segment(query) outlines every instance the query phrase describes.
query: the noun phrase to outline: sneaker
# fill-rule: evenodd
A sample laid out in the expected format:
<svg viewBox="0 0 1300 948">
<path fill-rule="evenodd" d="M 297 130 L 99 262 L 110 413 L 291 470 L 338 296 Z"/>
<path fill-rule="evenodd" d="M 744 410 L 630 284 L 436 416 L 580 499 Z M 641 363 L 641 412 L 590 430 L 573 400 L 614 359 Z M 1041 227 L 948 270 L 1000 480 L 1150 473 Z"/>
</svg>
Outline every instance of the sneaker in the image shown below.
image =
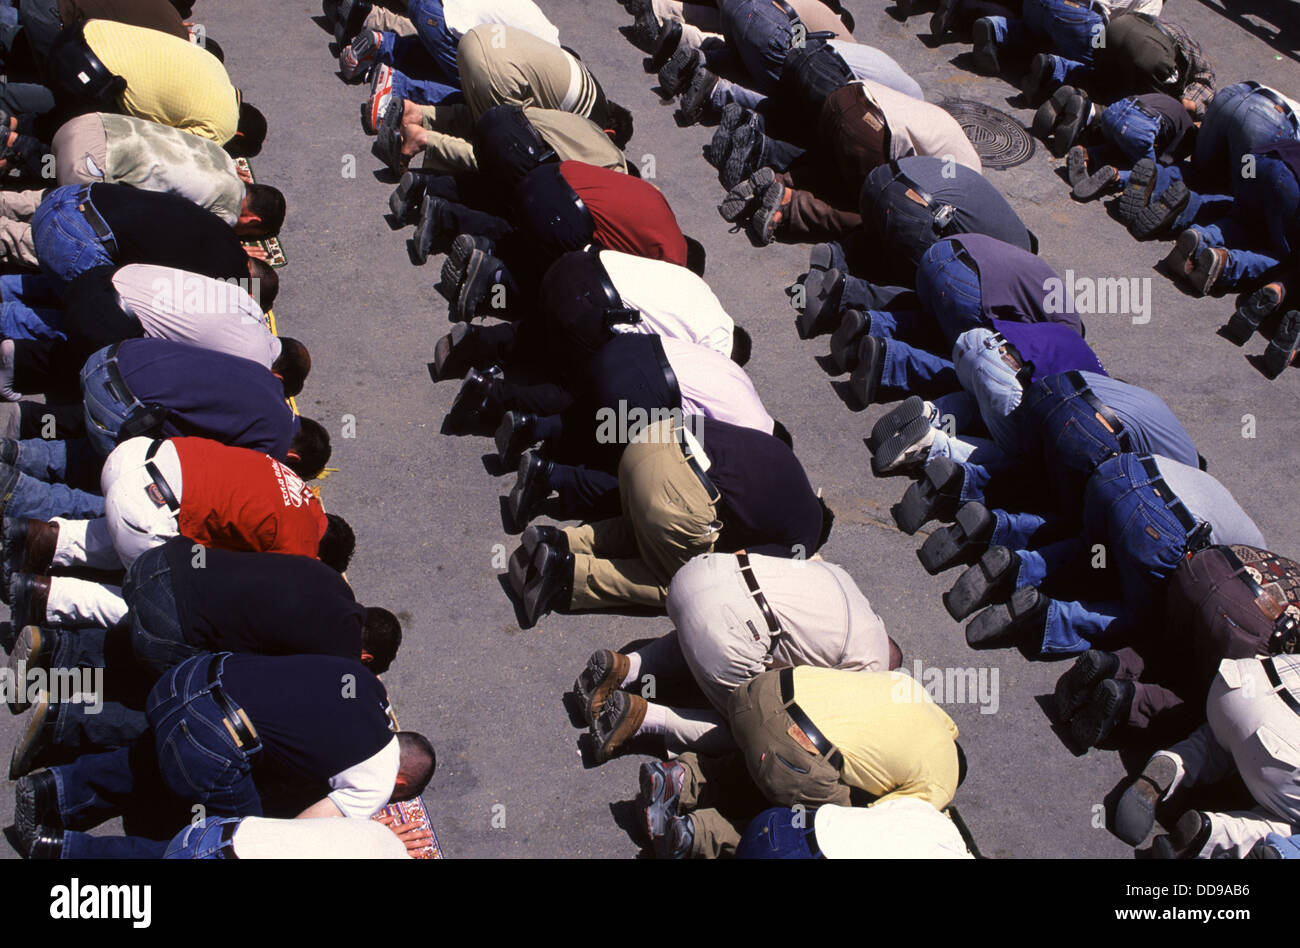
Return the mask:
<svg viewBox="0 0 1300 948">
<path fill-rule="evenodd" d="M 747 216 L 752 210 L 768 187 L 775 182 L 775 172 L 770 168 L 760 168 L 747 178 L 731 188 L 718 207 L 720 215 L 729 223 L 733 223 Z"/>
<path fill-rule="evenodd" d="M 686 774 L 685 766 L 675 760 L 642 763 L 639 770 L 639 792 L 637 802 L 647 840 L 654 844 L 666 834 L 669 821 L 678 815 L 677 809 Z"/>
<path fill-rule="evenodd" d="M 996 523 L 996 516 L 979 502 L 970 501 L 957 510 L 953 524 L 936 531 L 929 536 L 917 553 L 919 560 L 930 575 L 936 575 L 958 565 L 976 563 L 988 548 Z"/>
<path fill-rule="evenodd" d="M 1167 754 L 1157 754 L 1150 758 L 1139 775 L 1121 796 L 1116 806 L 1114 821 L 1114 834 L 1131 846 L 1137 846 L 1145 839 L 1154 827 L 1156 810 L 1160 802 L 1167 796 L 1177 777 L 1179 764 Z"/>
<path fill-rule="evenodd" d="M 1254 333 L 1263 319 L 1273 313 L 1282 303 L 1285 295 L 1283 287 L 1280 283 L 1272 283 L 1258 289 L 1245 298 L 1235 311 L 1226 326 L 1224 332 L 1227 337 L 1238 345 L 1243 345 Z"/>
<path fill-rule="evenodd" d="M 358 83 L 364 81 L 369 70 L 377 61 L 382 35 L 376 31 L 366 30 L 357 34 L 341 52 L 339 58 L 339 67 L 345 82 Z"/>
<path fill-rule="evenodd" d="M 1127 226 L 1131 226 L 1142 211 L 1146 209 L 1150 201 L 1156 178 L 1157 167 L 1154 160 L 1144 158 L 1135 163 L 1131 169 L 1129 179 L 1118 203 L 1117 212 L 1120 219 Z"/>
<path fill-rule="evenodd" d="M 684 859 L 688 857 L 693 847 L 694 830 L 691 815 L 673 817 L 669 822 L 664 835 L 657 839 L 655 849 L 656 858 L 665 859 Z"/>
<path fill-rule="evenodd" d="M 988 18 L 981 18 L 976 20 L 972 27 L 973 57 L 976 70 L 987 76 L 999 76 L 1001 71 L 998 55 L 998 43 L 994 26 Z"/>
<path fill-rule="evenodd" d="M 393 68 L 385 64 L 380 64 L 375 69 L 372 75 L 369 101 L 364 116 L 367 123 L 366 132 L 370 134 L 377 133 L 386 110 L 392 100 Z"/>
<path fill-rule="evenodd" d="M 1181 181 L 1175 181 L 1136 215 L 1128 229 L 1135 238 L 1141 240 L 1151 239 L 1169 228 L 1189 202 L 1190 192 Z"/>
<path fill-rule="evenodd" d="M 1119 657 L 1114 653 L 1091 648 L 1077 659 L 1073 665 L 1058 680 L 1054 692 L 1058 721 L 1068 722 L 1089 699 L 1092 693 L 1101 681 L 1115 677 L 1120 665 Z"/>
<path fill-rule="evenodd" d="M 701 66 L 695 70 L 687 87 L 680 100 L 678 113 L 686 125 L 698 123 L 711 105 L 711 96 L 718 82 L 718 77 L 705 67 Z"/>
<path fill-rule="evenodd" d="M 681 41 L 683 34 L 682 24 L 675 20 L 668 20 L 661 27 L 656 38 L 650 61 L 650 71 L 658 73 L 674 54 L 681 49 Z"/>
<path fill-rule="evenodd" d="M 658 72 L 659 87 L 666 98 L 670 98 L 675 96 L 687 87 L 697 69 L 703 67 L 705 59 L 702 51 L 688 47 L 678 48 Z"/>
<path fill-rule="evenodd" d="M 779 223 L 776 218 L 786 204 L 784 200 L 787 189 L 781 181 L 773 180 L 762 192 L 756 207 L 749 218 L 748 231 L 752 239 L 760 246 L 765 246 L 773 242 Z"/>
<path fill-rule="evenodd" d="M 1300 312 L 1293 310 L 1285 314 L 1266 350 L 1263 359 L 1264 372 L 1271 378 L 1277 378 L 1290 365 L 1300 341 Z"/>
</svg>

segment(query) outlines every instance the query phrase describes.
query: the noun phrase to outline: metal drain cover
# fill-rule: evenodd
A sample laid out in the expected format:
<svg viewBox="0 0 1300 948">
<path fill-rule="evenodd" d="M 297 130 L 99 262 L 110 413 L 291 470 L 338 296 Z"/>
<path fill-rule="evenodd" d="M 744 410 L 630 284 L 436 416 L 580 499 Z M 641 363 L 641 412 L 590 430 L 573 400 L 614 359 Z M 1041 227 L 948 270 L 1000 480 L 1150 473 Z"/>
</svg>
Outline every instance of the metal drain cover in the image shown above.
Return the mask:
<svg viewBox="0 0 1300 948">
<path fill-rule="evenodd" d="M 956 119 L 975 149 L 985 167 L 996 169 L 1008 169 L 1024 163 L 1034 154 L 1037 146 L 1029 131 L 1011 115 L 978 101 L 949 97 L 938 104 Z"/>
</svg>

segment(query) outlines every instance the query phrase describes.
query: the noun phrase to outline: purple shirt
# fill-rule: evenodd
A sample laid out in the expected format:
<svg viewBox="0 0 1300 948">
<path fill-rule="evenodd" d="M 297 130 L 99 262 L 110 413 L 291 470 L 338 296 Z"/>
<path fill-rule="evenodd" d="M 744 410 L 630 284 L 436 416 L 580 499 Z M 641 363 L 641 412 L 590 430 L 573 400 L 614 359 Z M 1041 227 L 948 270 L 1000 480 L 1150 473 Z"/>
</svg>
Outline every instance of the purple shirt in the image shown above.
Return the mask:
<svg viewBox="0 0 1300 948">
<path fill-rule="evenodd" d="M 986 235 L 964 234 L 948 239 L 961 247 L 975 268 L 980 279 L 982 311 L 986 318 L 1032 322 L 1058 322 L 1072 327 L 1077 336 L 1081 331 L 1081 323 L 1073 308 L 1073 300 L 1069 292 L 1057 292 L 1061 306 L 1055 306 L 1048 287 L 1062 287 L 1061 278 L 1046 262 L 1032 253 Z"/>
<path fill-rule="evenodd" d="M 1079 334 L 1066 323 L 1040 322 L 1031 323 L 993 319 L 992 327 L 1017 349 L 1022 359 L 1033 364 L 1032 382 L 1044 377 L 1075 370 L 1091 372 L 1100 375 L 1108 375 L 1095 353 Z"/>
</svg>

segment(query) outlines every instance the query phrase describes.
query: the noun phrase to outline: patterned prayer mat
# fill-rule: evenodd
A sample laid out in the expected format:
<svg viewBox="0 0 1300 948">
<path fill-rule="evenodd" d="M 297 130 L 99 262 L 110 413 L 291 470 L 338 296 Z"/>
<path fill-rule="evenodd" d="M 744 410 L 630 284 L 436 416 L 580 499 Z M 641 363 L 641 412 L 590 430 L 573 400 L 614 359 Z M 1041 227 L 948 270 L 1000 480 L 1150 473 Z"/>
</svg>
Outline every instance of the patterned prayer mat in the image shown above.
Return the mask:
<svg viewBox="0 0 1300 948">
<path fill-rule="evenodd" d="M 284 267 L 287 263 L 280 241 L 277 236 L 261 240 L 243 241 L 244 245 L 261 248 L 266 254 L 266 262 L 274 268 Z M 237 167 L 247 173 L 248 177 L 255 182 L 256 178 L 252 171 L 249 161 L 245 158 L 236 158 L 235 162 Z"/>
</svg>

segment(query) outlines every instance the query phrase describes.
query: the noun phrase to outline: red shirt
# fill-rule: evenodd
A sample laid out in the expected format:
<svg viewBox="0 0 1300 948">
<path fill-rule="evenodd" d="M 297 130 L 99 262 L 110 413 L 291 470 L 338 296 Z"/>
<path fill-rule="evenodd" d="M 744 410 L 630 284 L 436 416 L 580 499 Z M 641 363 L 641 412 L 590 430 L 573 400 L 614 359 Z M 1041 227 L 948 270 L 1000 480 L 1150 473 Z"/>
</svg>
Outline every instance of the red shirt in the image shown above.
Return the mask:
<svg viewBox="0 0 1300 948">
<path fill-rule="evenodd" d="M 560 164 L 560 174 L 586 205 L 592 216 L 595 229 L 594 240 L 605 248 L 651 259 L 663 260 L 681 266 L 686 266 L 686 242 L 671 207 L 660 191 L 648 182 L 631 175 L 569 159 Z"/>
<path fill-rule="evenodd" d="M 204 545 L 230 551 L 270 552 L 315 557 L 328 522 L 321 504 L 304 482 L 286 466 L 266 455 L 250 449 L 227 446 L 207 439 L 184 437 L 170 439 L 177 452 L 181 470 L 182 487 L 178 520 L 180 533 Z"/>
</svg>

